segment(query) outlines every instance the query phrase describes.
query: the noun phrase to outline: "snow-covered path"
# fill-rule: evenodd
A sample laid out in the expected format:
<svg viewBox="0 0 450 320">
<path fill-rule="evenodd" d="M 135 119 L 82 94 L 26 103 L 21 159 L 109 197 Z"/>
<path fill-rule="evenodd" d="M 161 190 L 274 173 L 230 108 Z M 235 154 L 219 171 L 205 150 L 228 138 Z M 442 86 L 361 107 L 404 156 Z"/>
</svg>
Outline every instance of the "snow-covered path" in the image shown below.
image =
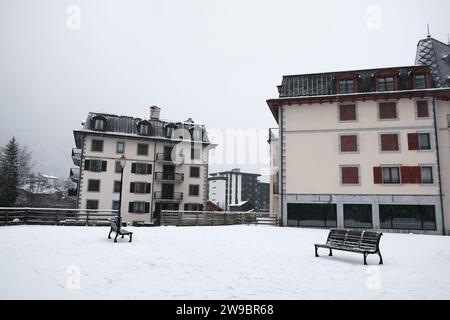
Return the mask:
<svg viewBox="0 0 450 320">
<path fill-rule="evenodd" d="M 0 272 L 0 299 L 223 299 L 450 299 L 450 237 L 391 234 L 385 234 L 380 242 L 385 264 L 379 268 L 377 256 L 369 256 L 369 266 L 362 265 L 362 255 L 335 251 L 335 257 L 328 257 L 325 250 L 320 258 L 315 258 L 313 243 L 325 241 L 328 230 L 319 230 L 257 226 L 128 228 L 134 232 L 133 243 L 128 243 L 124 238 L 118 245 L 106 239 L 108 229 L 97 227 L 14 226 L 0 228 L 1 267 Z"/>
</svg>

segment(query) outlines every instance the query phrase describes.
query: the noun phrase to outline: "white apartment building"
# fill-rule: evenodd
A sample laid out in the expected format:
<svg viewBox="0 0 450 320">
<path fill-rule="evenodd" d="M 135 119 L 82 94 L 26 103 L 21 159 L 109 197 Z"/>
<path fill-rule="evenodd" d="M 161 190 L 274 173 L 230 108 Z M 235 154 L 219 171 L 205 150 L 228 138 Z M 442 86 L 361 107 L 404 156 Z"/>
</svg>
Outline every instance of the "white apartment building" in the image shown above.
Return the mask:
<svg viewBox="0 0 450 320">
<path fill-rule="evenodd" d="M 444 234 L 450 234 L 450 47 L 432 38 L 419 41 L 417 66 L 287 76 L 283 77 L 282 85 L 278 86 L 279 98 L 266 101 L 280 128 L 270 129 L 269 138 L 273 175 L 271 179 L 271 213 L 279 215 L 283 225 L 301 227 L 337 227 L 369 229 L 373 228 L 387 231 Z"/>
<path fill-rule="evenodd" d="M 127 160 L 123 173 L 123 188 L 121 209 L 123 221 L 150 223 L 158 222 L 161 210 L 202 210 L 206 205 L 207 195 L 208 162 L 209 150 L 215 146 L 209 143 L 205 127 L 195 123 L 190 119 L 184 122 L 165 121 L 160 119 L 160 108 L 152 106 L 149 119 L 144 119 L 100 113 L 90 113 L 81 130 L 74 130 L 76 148 L 72 150 L 72 157 L 76 168 L 71 169 L 71 178 L 77 185 L 77 199 L 78 209 L 119 209 L 119 197 L 121 189 L 121 174 L 120 159 L 124 154 Z"/>
</svg>

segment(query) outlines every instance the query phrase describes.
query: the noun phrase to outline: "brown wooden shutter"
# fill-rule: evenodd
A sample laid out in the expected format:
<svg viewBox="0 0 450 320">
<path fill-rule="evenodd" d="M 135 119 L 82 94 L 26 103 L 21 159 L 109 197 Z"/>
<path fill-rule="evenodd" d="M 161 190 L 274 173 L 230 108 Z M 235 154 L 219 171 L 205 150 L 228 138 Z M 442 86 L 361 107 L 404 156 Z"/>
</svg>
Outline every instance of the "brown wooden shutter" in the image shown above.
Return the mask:
<svg viewBox="0 0 450 320">
<path fill-rule="evenodd" d="M 421 167 L 419 166 L 402 166 L 401 169 L 401 182 L 404 184 L 420 184 L 421 182 Z"/>
<path fill-rule="evenodd" d="M 382 184 L 382 167 L 375 167 L 373 168 L 374 174 L 374 184 Z"/>
<path fill-rule="evenodd" d="M 359 168 L 357 167 L 342 167 L 341 170 L 342 180 L 342 184 L 358 184 L 359 182 Z"/>
<path fill-rule="evenodd" d="M 397 117 L 397 112 L 396 103 L 394 102 L 382 102 L 384 103 L 379 103 L 379 115 L 380 119 L 396 119 Z"/>
<path fill-rule="evenodd" d="M 355 135 L 342 135 L 341 137 L 340 135 L 341 152 L 354 152 L 358 151 L 357 140 L 357 136 Z"/>
<path fill-rule="evenodd" d="M 348 104 L 350 105 L 340 105 L 339 108 L 340 121 L 352 121 L 356 120 L 356 105 L 352 104 Z"/>
<path fill-rule="evenodd" d="M 429 110 L 428 101 L 424 100 L 422 101 L 417 101 L 417 116 L 420 118 L 428 118 L 429 116 Z"/>
<path fill-rule="evenodd" d="M 408 149 L 411 150 L 419 150 L 419 134 L 417 133 L 411 133 L 409 134 L 408 135 Z"/>
<path fill-rule="evenodd" d="M 383 134 L 379 137 L 381 137 L 381 150 L 384 151 L 397 151 L 399 150 L 398 135 L 396 134 Z"/>
</svg>

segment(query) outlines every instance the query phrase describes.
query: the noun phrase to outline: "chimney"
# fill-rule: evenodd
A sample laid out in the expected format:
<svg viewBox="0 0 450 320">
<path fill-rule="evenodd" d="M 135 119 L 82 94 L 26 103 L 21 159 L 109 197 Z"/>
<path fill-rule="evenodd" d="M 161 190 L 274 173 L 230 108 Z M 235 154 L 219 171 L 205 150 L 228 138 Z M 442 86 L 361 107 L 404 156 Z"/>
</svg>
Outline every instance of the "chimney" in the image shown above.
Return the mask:
<svg viewBox="0 0 450 320">
<path fill-rule="evenodd" d="M 150 119 L 153 120 L 159 120 L 160 118 L 160 111 L 161 109 L 159 107 L 155 106 L 151 106 L 150 109 Z"/>
</svg>

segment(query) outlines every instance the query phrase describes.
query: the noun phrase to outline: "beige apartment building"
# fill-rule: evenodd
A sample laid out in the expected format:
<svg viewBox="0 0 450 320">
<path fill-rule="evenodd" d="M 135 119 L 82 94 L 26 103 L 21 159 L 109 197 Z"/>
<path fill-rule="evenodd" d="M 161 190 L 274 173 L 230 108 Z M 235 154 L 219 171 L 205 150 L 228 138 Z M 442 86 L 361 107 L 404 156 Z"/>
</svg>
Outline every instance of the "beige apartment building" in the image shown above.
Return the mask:
<svg viewBox="0 0 450 320">
<path fill-rule="evenodd" d="M 158 223 L 161 210 L 190 210 L 199 211 L 205 209 L 207 197 L 208 155 L 213 145 L 209 143 L 205 127 L 195 123 L 190 119 L 182 122 L 160 120 L 160 108 L 152 106 L 149 119 L 144 119 L 99 113 L 90 113 L 80 130 L 74 130 L 76 148 L 71 151 L 75 166 L 70 172 L 72 180 L 77 183 L 77 203 L 79 209 L 119 209 L 119 197 L 121 189 L 121 173 L 120 158 L 124 155 L 127 160 L 123 173 L 123 188 L 121 209 L 123 221 L 134 223 Z"/>
<path fill-rule="evenodd" d="M 271 213 L 279 215 L 284 226 L 309 227 L 335 227 L 377 229 L 388 231 L 446 234 L 450 232 L 450 47 L 430 37 L 419 42 L 416 62 L 414 66 L 286 76 L 278 87 L 279 98 L 266 101 L 280 128 L 270 129 L 269 140 L 273 173 L 271 181 Z"/>
</svg>

